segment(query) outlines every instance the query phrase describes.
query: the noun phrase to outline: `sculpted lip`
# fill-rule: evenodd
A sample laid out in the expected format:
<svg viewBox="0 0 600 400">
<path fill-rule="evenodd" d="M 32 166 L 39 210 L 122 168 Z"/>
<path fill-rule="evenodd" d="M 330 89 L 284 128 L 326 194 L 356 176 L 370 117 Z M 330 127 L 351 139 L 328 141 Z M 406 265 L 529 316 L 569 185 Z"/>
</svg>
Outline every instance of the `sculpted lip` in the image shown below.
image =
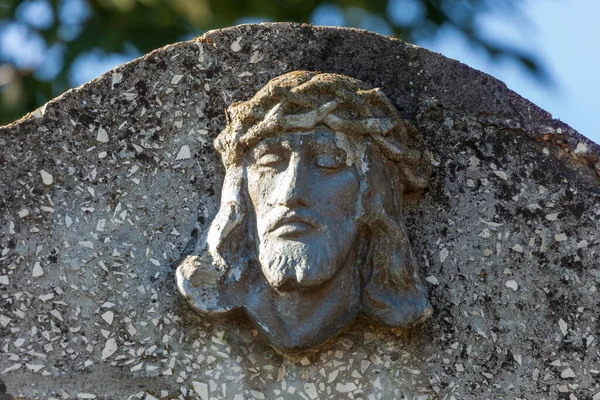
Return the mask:
<svg viewBox="0 0 600 400">
<path fill-rule="evenodd" d="M 281 233 L 298 233 L 311 230 L 316 229 L 318 224 L 314 218 L 304 215 L 295 211 L 291 211 L 286 213 L 281 217 L 277 219 L 275 223 L 268 229 L 268 232 L 273 232 L 277 230 L 285 230 L 286 232 Z"/>
</svg>

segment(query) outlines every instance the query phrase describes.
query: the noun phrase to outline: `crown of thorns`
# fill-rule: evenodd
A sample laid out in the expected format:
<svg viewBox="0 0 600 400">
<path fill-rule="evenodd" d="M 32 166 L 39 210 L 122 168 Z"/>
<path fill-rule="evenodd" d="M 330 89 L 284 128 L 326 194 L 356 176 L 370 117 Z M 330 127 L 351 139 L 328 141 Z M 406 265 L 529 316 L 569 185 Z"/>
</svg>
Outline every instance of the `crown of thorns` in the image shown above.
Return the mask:
<svg viewBox="0 0 600 400">
<path fill-rule="evenodd" d="M 227 110 L 227 126 L 215 140 L 215 147 L 220 152 L 226 168 L 242 162 L 246 151 L 262 140 L 288 132 L 306 131 L 322 125 L 352 137 L 370 138 L 384 156 L 399 165 L 403 178 L 404 192 L 423 190 L 427 186 L 428 161 L 425 153 L 418 148 L 424 146 L 416 129 L 407 121 L 403 119 L 393 105 L 379 88 L 369 88 L 364 82 L 342 75 L 336 74 L 302 71 L 296 71 L 272 79 L 248 101 L 234 103 Z"/>
</svg>

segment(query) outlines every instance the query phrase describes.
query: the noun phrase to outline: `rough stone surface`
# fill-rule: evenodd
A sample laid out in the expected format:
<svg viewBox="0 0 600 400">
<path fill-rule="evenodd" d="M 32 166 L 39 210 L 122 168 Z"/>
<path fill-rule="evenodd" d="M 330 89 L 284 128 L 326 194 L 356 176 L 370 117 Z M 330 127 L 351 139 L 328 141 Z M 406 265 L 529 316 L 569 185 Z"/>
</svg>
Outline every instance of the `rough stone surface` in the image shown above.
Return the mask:
<svg viewBox="0 0 600 400">
<path fill-rule="evenodd" d="M 212 32 L 191 41 L 162 48 L 67 93 L 18 122 L 0 129 L 0 377 L 11 395 L 35 398 L 191 398 L 534 399 L 594 399 L 600 394 L 598 286 L 600 282 L 599 147 L 486 74 L 417 47 L 363 31 L 284 24 L 241 26 Z M 232 101 L 248 99 L 270 79 L 292 70 L 315 70 L 345 74 L 382 88 L 401 113 L 420 130 L 433 156 L 430 189 L 406 211 L 406 225 L 435 311 L 431 319 L 417 330 L 402 332 L 360 321 L 317 351 L 294 357 L 280 357 L 242 319 L 212 321 L 195 316 L 175 292 L 172 268 L 185 253 L 190 234 L 197 237 L 217 211 L 223 171 L 211 142 L 225 124 L 224 110 Z"/>
</svg>

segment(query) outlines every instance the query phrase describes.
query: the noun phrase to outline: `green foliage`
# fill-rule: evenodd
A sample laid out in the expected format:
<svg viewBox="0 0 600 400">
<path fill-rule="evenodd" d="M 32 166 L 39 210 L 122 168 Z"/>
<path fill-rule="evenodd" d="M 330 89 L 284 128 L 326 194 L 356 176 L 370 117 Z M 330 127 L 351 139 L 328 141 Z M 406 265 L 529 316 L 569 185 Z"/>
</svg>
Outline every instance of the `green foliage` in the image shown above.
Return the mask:
<svg viewBox="0 0 600 400">
<path fill-rule="evenodd" d="M 45 80 L 32 68 L 17 67 L 15 62 L 3 56 L 0 48 L 0 124 L 9 122 L 38 107 L 71 87 L 70 74 L 77 59 L 94 48 L 107 53 L 125 53 L 132 47 L 142 54 L 167 44 L 198 35 L 208 30 L 230 26 L 244 20 L 311 22 L 319 7 L 327 7 L 338 11 L 346 25 L 367 28 L 375 24 L 397 37 L 410 41 L 438 32 L 440 28 L 449 26 L 463 33 L 472 45 L 481 48 L 494 57 L 507 57 L 515 60 L 538 77 L 543 77 L 541 66 L 533 57 L 513 49 L 501 46 L 483 36 L 477 26 L 477 18 L 490 12 L 519 13 L 518 0 L 295 0 L 88 0 L 90 12 L 87 18 L 73 24 L 58 17 L 69 12 L 67 0 L 48 0 L 55 18 L 48 27 L 37 28 L 19 19 L 19 7 L 24 2 L 15 0 L 3 0 L 0 6 L 0 40 L 4 27 L 14 23 L 27 27 L 31 34 L 41 36 L 49 49 L 52 45 L 63 45 L 62 66 L 54 77 Z M 400 21 L 395 17 L 409 3 L 418 11 L 412 21 Z M 80 31 L 71 37 L 63 32 L 68 28 Z"/>
</svg>

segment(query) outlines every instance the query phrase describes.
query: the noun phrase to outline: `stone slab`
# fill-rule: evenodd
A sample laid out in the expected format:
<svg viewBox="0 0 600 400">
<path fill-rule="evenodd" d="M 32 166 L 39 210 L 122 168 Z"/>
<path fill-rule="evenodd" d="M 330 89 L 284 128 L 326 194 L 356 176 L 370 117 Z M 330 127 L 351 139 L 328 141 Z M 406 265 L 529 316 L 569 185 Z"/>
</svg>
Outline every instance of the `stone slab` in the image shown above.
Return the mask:
<svg viewBox="0 0 600 400">
<path fill-rule="evenodd" d="M 17 122 L 0 129 L 0 376 L 9 394 L 31 398 L 257 398 L 561 399 L 592 398 L 600 392 L 598 287 L 600 283 L 600 210 L 599 147 L 493 78 L 456 61 L 403 42 L 363 31 L 292 24 L 245 25 L 211 32 L 190 41 L 167 46 L 120 67 L 56 99 Z M 400 112 L 420 130 L 431 152 L 432 176 L 428 191 L 406 208 L 406 223 L 435 313 L 424 326 L 408 332 L 374 326 L 362 320 L 317 351 L 294 357 L 279 356 L 241 317 L 215 321 L 197 317 L 176 294 L 173 269 L 217 211 L 224 171 L 210 142 L 225 125 L 224 109 L 234 101 L 248 99 L 271 78 L 296 69 L 342 73 L 382 88 Z"/>
</svg>

